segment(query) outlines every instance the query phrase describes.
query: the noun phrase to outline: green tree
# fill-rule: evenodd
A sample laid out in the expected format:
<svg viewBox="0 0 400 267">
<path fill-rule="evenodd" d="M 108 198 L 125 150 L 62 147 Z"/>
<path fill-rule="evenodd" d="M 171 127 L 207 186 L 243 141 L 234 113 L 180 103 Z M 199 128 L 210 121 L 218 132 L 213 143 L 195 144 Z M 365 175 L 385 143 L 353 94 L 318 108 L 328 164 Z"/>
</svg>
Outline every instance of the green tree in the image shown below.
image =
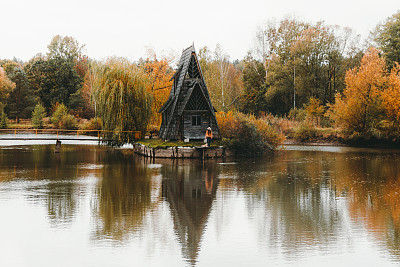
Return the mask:
<svg viewBox="0 0 400 267">
<path fill-rule="evenodd" d="M 265 69 L 263 64 L 252 57 L 249 54 L 244 61 L 245 66 L 243 72 L 243 78 L 244 88 L 243 93 L 241 97 L 241 108 L 242 112 L 247 113 L 258 115 L 262 111 L 266 111 L 266 100 L 265 95 L 266 91 L 265 76 Z"/>
<path fill-rule="evenodd" d="M 21 64 L 14 61 L 4 60 L 0 65 L 2 65 L 8 76 L 11 81 L 15 83 L 15 89 L 10 93 L 10 97 L 8 99 L 6 108 L 8 113 L 11 118 L 16 119 L 18 123 L 20 118 L 29 118 L 33 110 L 34 106 L 34 96 L 26 74 Z"/>
<path fill-rule="evenodd" d="M 53 58 L 61 58 L 65 60 L 72 61 L 76 61 L 80 58 L 81 58 L 83 53 L 84 45 L 80 45 L 77 40 L 76 41 L 73 37 L 67 36 L 63 37 L 59 35 L 55 35 L 57 36 L 54 36 L 51 42 L 48 46 L 48 56 L 50 59 Z"/>
<path fill-rule="evenodd" d="M 49 51 L 46 57 L 41 55 L 31 59 L 25 67 L 25 70 L 30 81 L 34 89 L 36 94 L 44 105 L 47 110 L 57 103 L 66 103 L 66 105 L 76 108 L 76 104 L 81 102 L 76 99 L 80 97 L 80 90 L 83 84 L 83 77 L 80 76 L 77 70 L 77 63 L 82 56 L 81 54 L 83 47 L 78 44 L 72 37 L 67 37 L 55 36 L 52 40 L 48 47 Z"/>
<path fill-rule="evenodd" d="M 52 125 L 53 123 L 54 128 L 63 129 L 68 129 L 70 130 L 77 129 L 77 122 L 74 116 L 70 114 L 68 114 L 68 108 L 63 104 L 56 104 L 56 109 L 52 115 L 51 119 Z"/>
<path fill-rule="evenodd" d="M 378 46 L 382 51 L 388 65 L 389 69 L 390 69 L 394 66 L 395 62 L 400 62 L 400 11 L 399 11 L 387 19 L 384 23 L 378 25 L 372 33 L 374 37 L 374 41 L 378 44 Z"/>
<path fill-rule="evenodd" d="M 51 120 L 52 125 L 53 123 L 54 128 L 60 128 L 61 122 L 63 117 L 67 115 L 68 115 L 68 108 L 63 104 L 58 104 L 57 103 L 56 108 L 52 115 Z"/>
<path fill-rule="evenodd" d="M 33 112 L 32 113 L 32 123 L 33 127 L 39 129 L 43 128 L 43 120 L 46 116 L 45 108 L 44 108 L 42 104 L 38 103 L 35 107 Z"/>
<path fill-rule="evenodd" d="M 276 24 L 269 24 L 257 33 L 258 42 L 256 51 L 263 61 L 266 71 L 266 83 L 267 87 L 266 98 L 268 110 L 275 114 L 284 114 L 294 107 L 300 107 L 307 103 L 310 97 L 320 99 L 323 104 L 333 102 L 335 93 L 343 91 L 345 71 L 359 62 L 360 58 L 359 38 L 348 28 L 344 29 L 328 26 L 321 22 L 314 24 L 303 22 L 296 19 L 287 18 Z"/>
<path fill-rule="evenodd" d="M 123 131 L 131 131 L 136 130 L 145 133 L 150 120 L 152 96 L 146 89 L 146 84 L 149 80 L 143 70 L 123 59 L 116 58 L 112 58 L 107 61 L 97 66 L 94 73 L 94 96 L 96 100 L 97 111 L 103 122 L 103 129 L 109 131 L 106 135 L 107 140 L 114 140 L 109 142 L 110 145 L 121 145 L 133 139 L 134 135 L 127 133 L 123 133 Z"/>
</svg>

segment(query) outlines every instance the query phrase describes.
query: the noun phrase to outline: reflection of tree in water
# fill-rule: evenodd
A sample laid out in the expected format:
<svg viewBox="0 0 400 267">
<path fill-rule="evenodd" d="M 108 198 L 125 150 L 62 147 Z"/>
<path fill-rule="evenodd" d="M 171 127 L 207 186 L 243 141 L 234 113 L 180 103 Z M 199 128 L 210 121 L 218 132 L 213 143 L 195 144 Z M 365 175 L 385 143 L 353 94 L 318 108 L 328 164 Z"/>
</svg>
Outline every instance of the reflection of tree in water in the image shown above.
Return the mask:
<svg viewBox="0 0 400 267">
<path fill-rule="evenodd" d="M 189 160 L 189 165 L 178 165 L 180 164 L 164 165 L 162 169 L 163 180 L 162 185 L 162 192 L 163 196 L 170 206 L 173 217 L 174 229 L 181 245 L 183 255 L 187 261 L 194 265 L 197 259 L 201 240 L 218 186 L 217 172 L 213 161 L 207 161 L 203 164 L 195 164 Z"/>
<path fill-rule="evenodd" d="M 130 234 L 141 228 L 146 212 L 151 208 L 152 173 L 151 169 L 146 168 L 146 166 L 135 161 L 130 157 L 126 157 L 117 151 L 105 155 L 101 161 L 105 163 L 103 170 L 101 182 L 96 192 L 95 199 L 97 200 L 93 205 L 93 210 L 96 221 L 94 236 L 95 239 L 110 239 L 120 242 L 128 239 Z"/>
<path fill-rule="evenodd" d="M 335 168 L 340 170 L 335 178 L 335 183 L 337 188 L 338 194 L 347 196 L 349 204 L 349 212 L 352 217 L 359 222 L 364 224 L 380 244 L 384 244 L 395 258 L 400 261 L 400 168 L 398 155 L 394 154 L 376 155 L 378 154 L 367 154 L 362 156 L 358 155 L 354 155 L 345 161 L 342 160 L 337 162 Z"/>
<path fill-rule="evenodd" d="M 259 235 L 272 249 L 283 248 L 285 252 L 295 255 L 313 247 L 324 249 L 332 245 L 337 247 L 338 238 L 346 238 L 347 226 L 345 220 L 345 213 L 349 211 L 352 221 L 363 222 L 368 230 L 374 234 L 380 245 L 383 243 L 393 256 L 400 260 L 400 221 L 400 165 L 393 163 L 399 161 L 396 155 L 381 156 L 374 154 L 352 154 L 330 153 L 298 151 L 286 151 L 277 156 L 265 159 L 261 162 L 242 163 L 237 165 L 231 165 L 225 172 L 236 173 L 236 179 L 224 182 L 224 186 L 231 187 L 236 187 L 246 192 L 249 214 L 257 224 Z"/>
<path fill-rule="evenodd" d="M 4 175 L 12 179 L 18 179 L 23 181 L 26 188 L 25 196 L 32 202 L 47 206 L 48 212 L 48 217 L 51 224 L 58 227 L 63 224 L 72 222 L 79 204 L 79 189 L 76 183 L 78 177 L 86 176 L 95 171 L 94 169 L 80 169 L 79 164 L 92 164 L 96 163 L 96 151 L 84 146 L 80 148 L 76 146 L 63 146 L 60 154 L 54 154 L 54 145 L 42 145 L 38 146 L 25 146 L 18 149 L 0 150 L 3 166 L 13 166 L 12 170 L 1 168 L 1 172 L 5 172 Z"/>
<path fill-rule="evenodd" d="M 318 173 L 325 173 L 324 159 L 316 159 L 312 164 L 308 158 L 296 158 L 297 162 L 287 157 L 286 153 L 279 156 L 267 158 L 259 162 L 242 163 L 236 167 L 238 177 L 235 181 L 237 187 L 246 192 L 248 204 L 247 206 L 248 212 L 257 225 L 258 236 L 261 242 L 269 245 L 272 251 L 281 247 L 284 251 L 292 254 L 301 253 L 310 246 L 325 247 L 333 243 L 338 232 L 341 228 L 341 216 L 335 200 L 335 193 L 329 190 L 329 184 L 326 180 L 318 178 L 318 182 L 313 180 Z"/>
<path fill-rule="evenodd" d="M 47 205 L 50 222 L 59 228 L 60 224 L 71 223 L 75 217 L 79 206 L 80 189 L 77 183 L 77 178 L 87 176 L 91 173 L 98 171 L 97 169 L 91 169 L 79 168 L 87 164 L 92 164 L 96 163 L 96 151 L 86 148 L 88 147 L 66 146 L 62 147 L 61 154 L 54 154 L 54 146 L 51 146 L 46 149 L 46 153 L 42 153 L 36 149 L 34 155 L 36 164 L 34 168 L 35 174 L 38 179 L 42 179 L 48 181 L 43 185 L 39 185 L 39 189 L 41 189 L 45 192 L 44 197 Z"/>
</svg>

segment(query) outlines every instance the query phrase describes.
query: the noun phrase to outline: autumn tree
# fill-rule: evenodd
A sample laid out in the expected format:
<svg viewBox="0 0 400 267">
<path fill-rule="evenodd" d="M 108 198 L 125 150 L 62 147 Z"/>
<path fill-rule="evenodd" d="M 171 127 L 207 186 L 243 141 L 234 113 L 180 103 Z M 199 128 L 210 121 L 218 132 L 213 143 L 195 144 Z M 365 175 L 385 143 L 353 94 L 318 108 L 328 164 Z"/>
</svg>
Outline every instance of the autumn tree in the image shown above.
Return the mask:
<svg viewBox="0 0 400 267">
<path fill-rule="evenodd" d="M 0 67 L 0 107 L 4 109 L 4 105 L 10 94 L 15 87 L 15 83 L 14 83 L 8 78 L 6 73 L 2 67 Z"/>
<path fill-rule="evenodd" d="M 395 138 L 398 138 L 400 134 L 398 134 L 400 130 L 400 66 L 397 62 L 392 69 L 388 77 L 387 86 L 382 93 L 382 103 L 386 113 L 388 125 L 390 130 L 390 134 L 389 135 Z"/>
<path fill-rule="evenodd" d="M 0 128 L 7 128 L 7 117 L 4 111 L 4 107 L 7 100 L 10 94 L 15 87 L 15 83 L 14 83 L 7 77 L 6 73 L 2 67 L 0 67 Z"/>
<path fill-rule="evenodd" d="M 155 129 L 159 129 L 161 122 L 161 114 L 158 112 L 167 100 L 168 99 L 172 83 L 171 79 L 174 73 L 171 65 L 174 59 L 174 56 L 164 56 L 160 58 L 157 58 L 157 55 L 154 50 L 149 49 L 148 52 L 149 57 L 145 60 L 143 60 L 139 63 L 139 67 L 142 68 L 148 79 L 148 83 L 146 84 L 147 92 L 152 95 L 151 115 L 151 119 L 149 124 Z"/>
<path fill-rule="evenodd" d="M 376 49 L 372 48 L 367 51 L 362 59 L 360 67 L 349 70 L 346 75 L 346 87 L 341 95 L 339 92 L 336 96 L 336 100 L 331 110 L 331 118 L 335 121 L 336 125 L 341 127 L 353 136 L 370 137 L 380 137 L 381 133 L 380 128 L 380 122 L 385 118 L 384 109 L 381 96 L 387 83 L 385 60 L 380 57 Z"/>
<path fill-rule="evenodd" d="M 133 139 L 134 135 L 130 133 L 125 133 L 122 131 L 140 131 L 144 134 L 150 121 L 152 100 L 152 96 L 147 90 L 146 86 L 149 82 L 147 76 L 142 69 L 124 59 L 112 58 L 105 62 L 99 63 L 94 71 L 94 81 L 93 86 L 96 103 L 97 111 L 103 122 L 103 129 L 108 131 L 105 137 L 110 140 L 109 145 L 121 145 Z"/>
<path fill-rule="evenodd" d="M 304 109 L 306 113 L 308 119 L 312 121 L 314 123 L 319 124 L 325 112 L 325 108 L 322 104 L 320 100 L 313 97 L 312 96 L 309 100 L 309 103 L 304 105 Z"/>
</svg>

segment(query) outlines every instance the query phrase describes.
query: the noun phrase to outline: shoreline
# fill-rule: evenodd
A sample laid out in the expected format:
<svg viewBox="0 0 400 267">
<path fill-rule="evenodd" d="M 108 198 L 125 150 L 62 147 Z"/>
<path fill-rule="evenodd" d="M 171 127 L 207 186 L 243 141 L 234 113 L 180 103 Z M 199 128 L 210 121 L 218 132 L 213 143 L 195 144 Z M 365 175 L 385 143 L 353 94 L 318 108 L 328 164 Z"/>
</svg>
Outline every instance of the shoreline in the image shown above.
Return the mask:
<svg viewBox="0 0 400 267">
<path fill-rule="evenodd" d="M 284 141 L 283 145 L 288 145 L 311 146 L 326 146 L 347 147 L 370 148 L 380 148 L 384 149 L 389 148 L 393 148 L 400 149 L 400 142 L 391 141 L 377 140 L 351 140 L 337 139 L 335 140 L 319 139 L 304 141 L 288 138 Z"/>
<path fill-rule="evenodd" d="M 336 146 L 341 147 L 350 146 L 348 144 L 336 141 L 319 140 L 311 141 L 301 141 L 293 139 L 286 139 L 283 144 L 284 146 L 287 145 L 291 145 L 310 146 Z"/>
</svg>

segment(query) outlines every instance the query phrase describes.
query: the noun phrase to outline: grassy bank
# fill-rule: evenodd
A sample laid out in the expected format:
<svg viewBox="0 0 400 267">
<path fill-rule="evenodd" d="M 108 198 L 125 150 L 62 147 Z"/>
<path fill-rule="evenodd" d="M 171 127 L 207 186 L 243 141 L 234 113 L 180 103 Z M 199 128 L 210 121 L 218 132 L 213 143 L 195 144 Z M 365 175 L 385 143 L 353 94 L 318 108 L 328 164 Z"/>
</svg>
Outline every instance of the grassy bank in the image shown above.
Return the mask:
<svg viewBox="0 0 400 267">
<path fill-rule="evenodd" d="M 181 141 L 166 141 L 156 138 L 158 139 L 146 139 L 138 141 L 138 143 L 145 145 L 151 148 L 158 148 L 177 147 L 199 147 L 204 145 L 204 142 L 198 141 L 185 142 Z M 215 140 L 211 142 L 211 147 L 217 147 L 223 145 L 223 142 L 220 140 Z"/>
<path fill-rule="evenodd" d="M 311 144 L 334 145 L 360 147 L 366 147 L 385 148 L 389 147 L 396 148 L 400 148 L 400 140 L 394 139 L 375 138 L 371 137 L 367 138 L 362 136 L 350 135 L 341 129 L 328 127 L 321 127 L 310 123 L 302 122 L 291 122 L 293 127 L 283 130 L 286 137 L 285 144 L 292 144 L 307 145 Z"/>
</svg>

